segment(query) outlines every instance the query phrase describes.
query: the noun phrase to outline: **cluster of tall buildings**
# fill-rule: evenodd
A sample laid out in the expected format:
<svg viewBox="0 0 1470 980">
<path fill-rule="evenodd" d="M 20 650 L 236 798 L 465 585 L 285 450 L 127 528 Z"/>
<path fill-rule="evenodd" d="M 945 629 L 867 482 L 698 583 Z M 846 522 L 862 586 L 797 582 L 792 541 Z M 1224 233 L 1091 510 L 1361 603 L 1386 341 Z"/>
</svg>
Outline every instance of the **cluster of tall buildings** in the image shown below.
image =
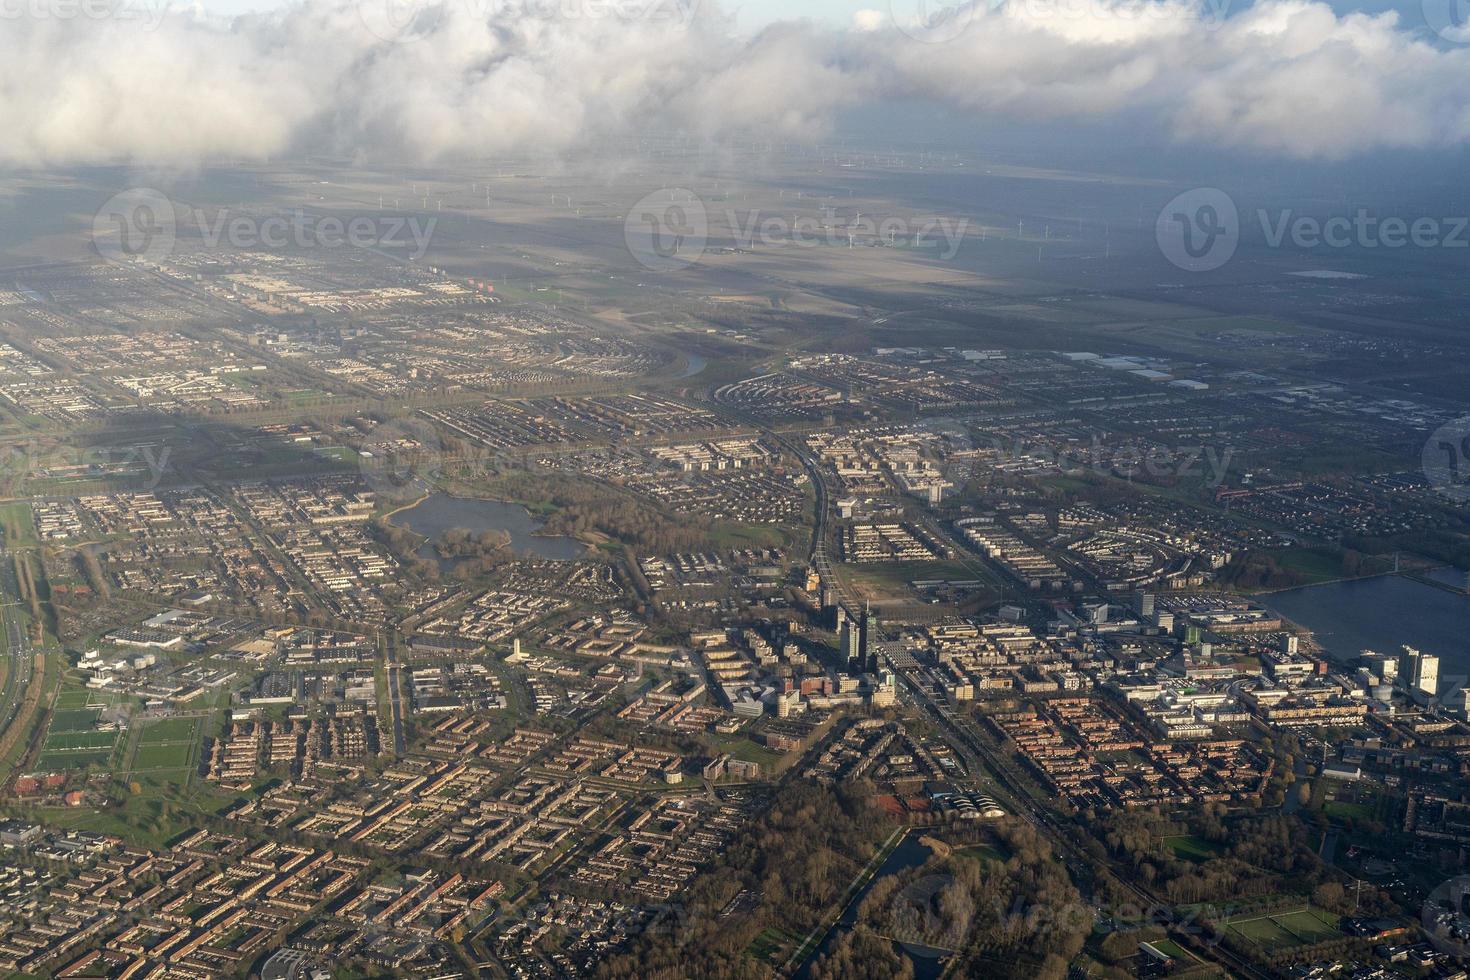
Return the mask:
<svg viewBox="0 0 1470 980">
<path fill-rule="evenodd" d="M 1412 647 L 1405 646 L 1399 660 L 1399 676 L 1405 689 L 1411 693 L 1421 693 L 1431 697 L 1438 693 L 1439 656 L 1420 652 Z"/>
<path fill-rule="evenodd" d="M 842 606 L 838 604 L 836 611 L 838 629 L 841 641 L 841 649 L 848 665 L 849 672 L 855 675 L 878 673 L 878 655 L 874 638 L 877 631 L 877 619 L 865 605 L 856 622 L 849 618 Z"/>
<path fill-rule="evenodd" d="M 1361 656 L 1360 661 L 1365 669 L 1381 683 L 1385 692 L 1396 686 L 1411 695 L 1436 696 L 1438 692 L 1440 658 L 1436 655 L 1424 653 L 1410 646 L 1404 646 L 1402 653 L 1397 656 L 1366 651 Z"/>
</svg>

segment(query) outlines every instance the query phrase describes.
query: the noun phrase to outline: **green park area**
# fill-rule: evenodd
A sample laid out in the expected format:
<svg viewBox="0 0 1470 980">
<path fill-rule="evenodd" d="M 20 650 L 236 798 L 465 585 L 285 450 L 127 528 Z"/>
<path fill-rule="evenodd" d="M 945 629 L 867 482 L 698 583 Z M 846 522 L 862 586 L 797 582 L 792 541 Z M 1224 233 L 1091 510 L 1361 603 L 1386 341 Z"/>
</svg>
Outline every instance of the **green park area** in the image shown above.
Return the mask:
<svg viewBox="0 0 1470 980">
<path fill-rule="evenodd" d="M 1163 842 L 1179 858 L 1197 863 L 1201 863 L 1221 855 L 1225 849 L 1220 844 L 1194 836 L 1184 835 L 1163 838 Z"/>
</svg>

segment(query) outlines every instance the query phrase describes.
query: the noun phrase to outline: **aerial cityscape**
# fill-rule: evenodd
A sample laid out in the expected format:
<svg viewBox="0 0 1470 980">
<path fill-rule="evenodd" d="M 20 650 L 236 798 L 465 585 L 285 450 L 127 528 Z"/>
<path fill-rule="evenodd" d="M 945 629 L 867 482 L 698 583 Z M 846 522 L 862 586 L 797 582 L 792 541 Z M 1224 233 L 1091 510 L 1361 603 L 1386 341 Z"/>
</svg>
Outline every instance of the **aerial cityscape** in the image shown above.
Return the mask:
<svg viewBox="0 0 1470 980">
<path fill-rule="evenodd" d="M 1462 11 L 1265 0 L 1233 10 L 1156 0 L 781 8 L 658 1 L 477 4 L 315 0 L 282 8 L 33 0 L 0 20 L 0 690 L 0 974 L 21 978 L 749 978 L 1465 978 L 1470 967 L 1470 221 L 1465 191 L 1470 45 Z"/>
</svg>

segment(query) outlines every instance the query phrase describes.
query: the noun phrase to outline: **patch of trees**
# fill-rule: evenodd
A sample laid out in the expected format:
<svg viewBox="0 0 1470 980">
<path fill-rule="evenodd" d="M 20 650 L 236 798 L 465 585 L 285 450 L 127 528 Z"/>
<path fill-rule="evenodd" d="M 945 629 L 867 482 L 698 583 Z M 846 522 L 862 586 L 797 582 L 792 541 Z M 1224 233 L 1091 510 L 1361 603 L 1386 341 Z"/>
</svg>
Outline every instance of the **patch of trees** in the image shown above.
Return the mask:
<svg viewBox="0 0 1470 980">
<path fill-rule="evenodd" d="M 830 952 L 819 959 L 812 969 L 812 980 L 909 980 L 915 975 L 911 961 L 897 952 L 892 942 L 862 924 L 841 935 Z"/>
<path fill-rule="evenodd" d="M 484 558 L 495 555 L 509 548 L 511 541 L 509 533 L 503 530 L 489 529 L 477 534 L 465 528 L 452 528 L 446 532 L 435 546 L 435 552 L 444 558 Z"/>
<path fill-rule="evenodd" d="M 439 566 L 434 562 L 418 556 L 417 551 L 422 539 L 408 529 L 391 524 L 388 520 L 380 516 L 373 519 L 368 525 L 368 533 L 382 544 L 389 552 L 421 579 L 432 582 L 439 578 Z"/>
<path fill-rule="evenodd" d="M 846 976 L 853 954 L 871 949 L 870 936 L 889 937 L 915 946 L 951 951 L 957 959 L 956 975 L 1007 977 L 1063 977 L 1071 960 L 1081 951 L 1094 923 L 1093 911 L 1072 884 L 1063 865 L 1055 859 L 1048 842 L 1029 825 L 1018 821 L 994 825 L 1004 851 L 1010 855 L 1003 862 L 979 859 L 960 850 L 933 857 L 922 866 L 877 881 L 857 910 L 857 927 L 815 964 L 814 977 L 831 980 Z"/>
<path fill-rule="evenodd" d="M 1239 818 L 1225 825 L 1221 806 L 1208 806 L 1187 821 L 1173 821 L 1150 811 L 1119 811 L 1104 816 L 1094 828 L 1110 854 L 1128 866 L 1142 884 L 1172 903 L 1238 902 L 1285 891 L 1304 895 L 1324 879 L 1325 868 L 1313 849 L 1311 829 L 1294 815 L 1269 814 Z M 1215 856 L 1193 861 L 1180 856 L 1164 841 L 1167 837 L 1190 835 L 1218 849 Z"/>
<path fill-rule="evenodd" d="M 1433 510 L 1435 518 L 1431 526 L 1391 536 L 1344 535 L 1343 540 L 1344 545 L 1371 555 L 1389 555 L 1398 551 L 1410 552 L 1454 565 L 1462 569 L 1470 568 L 1470 522 L 1464 515 L 1447 508 Z"/>
<path fill-rule="evenodd" d="M 420 537 L 406 528 L 392 524 L 382 516 L 373 518 L 368 527 L 374 537 L 397 556 L 411 558 L 419 545 Z"/>
<path fill-rule="evenodd" d="M 572 537 L 601 534 L 644 552 L 673 553 L 694 550 L 707 540 L 707 522 L 677 518 L 649 503 L 603 485 L 532 474 L 515 474 L 505 479 L 506 489 L 497 492 L 531 504 L 534 511 L 546 511 L 544 533 Z"/>
<path fill-rule="evenodd" d="M 674 900 L 679 911 L 676 927 L 637 937 L 625 952 L 604 959 L 595 975 L 604 980 L 685 980 L 689 977 L 728 980 L 770 977 L 770 966 L 746 954 L 746 949 L 762 929 L 773 928 L 803 936 L 819 925 L 894 827 L 890 819 L 871 803 L 874 788 L 866 783 L 832 787 L 792 782 L 779 788 L 768 806 L 709 869 L 700 875 L 684 894 Z M 760 895 L 759 906 L 749 914 L 720 915 L 722 910 L 745 889 Z"/>
<path fill-rule="evenodd" d="M 1257 552 L 1244 552 L 1235 555 L 1222 572 L 1221 579 L 1224 583 L 1243 589 L 1273 589 L 1292 588 L 1306 583 L 1307 579 L 1301 572 L 1283 567 L 1269 554 Z"/>
<path fill-rule="evenodd" d="M 1275 949 L 1255 943 L 1233 932 L 1226 932 L 1223 941 L 1225 946 L 1239 955 L 1258 963 L 1283 971 L 1293 966 L 1326 961 L 1337 961 L 1353 959 L 1368 959 L 1375 941 L 1371 939 L 1344 936 L 1317 943 L 1281 949 Z"/>
</svg>

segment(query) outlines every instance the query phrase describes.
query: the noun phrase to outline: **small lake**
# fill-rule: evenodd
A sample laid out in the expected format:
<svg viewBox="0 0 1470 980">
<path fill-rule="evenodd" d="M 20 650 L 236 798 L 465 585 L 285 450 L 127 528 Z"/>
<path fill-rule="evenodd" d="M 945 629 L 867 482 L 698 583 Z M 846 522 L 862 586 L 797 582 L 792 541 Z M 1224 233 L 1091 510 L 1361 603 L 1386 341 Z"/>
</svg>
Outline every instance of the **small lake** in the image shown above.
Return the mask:
<svg viewBox="0 0 1470 980">
<path fill-rule="evenodd" d="M 704 370 L 708 363 L 706 358 L 698 354 L 685 352 L 684 356 L 686 363 L 684 370 L 677 377 L 677 379 L 683 379 L 692 377 L 698 374 Z"/>
<path fill-rule="evenodd" d="M 1470 672 L 1470 597 L 1400 576 L 1386 576 L 1312 586 L 1260 596 L 1258 602 L 1315 633 L 1319 643 L 1338 659 L 1352 661 L 1365 649 L 1396 656 L 1406 644 L 1441 657 L 1441 674 Z M 1453 577 L 1447 573 L 1435 578 L 1453 584 L 1464 584 L 1463 572 Z"/>
<path fill-rule="evenodd" d="M 535 520 L 523 506 L 499 501 L 460 497 L 436 492 L 414 506 L 394 513 L 389 520 L 394 526 L 406 528 L 428 539 L 417 553 L 422 558 L 439 561 L 441 568 L 453 567 L 457 559 L 441 559 L 433 547 L 449 530 L 465 529 L 477 534 L 487 530 L 499 530 L 509 534 L 512 548 L 519 554 L 562 561 L 580 558 L 586 547 L 572 538 L 537 534 L 543 525 Z"/>
</svg>

